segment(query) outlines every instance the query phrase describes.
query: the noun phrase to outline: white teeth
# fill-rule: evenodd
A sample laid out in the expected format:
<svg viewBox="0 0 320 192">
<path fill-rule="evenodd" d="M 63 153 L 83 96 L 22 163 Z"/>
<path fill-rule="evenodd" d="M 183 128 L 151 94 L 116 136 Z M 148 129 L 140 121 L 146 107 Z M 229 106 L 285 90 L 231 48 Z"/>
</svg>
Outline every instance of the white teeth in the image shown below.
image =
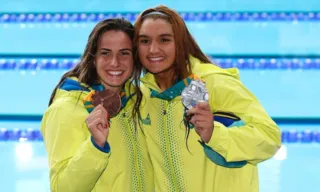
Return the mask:
<svg viewBox="0 0 320 192">
<path fill-rule="evenodd" d="M 115 76 L 121 75 L 123 72 L 121 71 L 108 71 L 108 74 Z"/>
<path fill-rule="evenodd" d="M 164 59 L 164 57 L 151 57 L 153 58 L 149 58 L 149 60 L 154 61 L 159 61 Z"/>
</svg>

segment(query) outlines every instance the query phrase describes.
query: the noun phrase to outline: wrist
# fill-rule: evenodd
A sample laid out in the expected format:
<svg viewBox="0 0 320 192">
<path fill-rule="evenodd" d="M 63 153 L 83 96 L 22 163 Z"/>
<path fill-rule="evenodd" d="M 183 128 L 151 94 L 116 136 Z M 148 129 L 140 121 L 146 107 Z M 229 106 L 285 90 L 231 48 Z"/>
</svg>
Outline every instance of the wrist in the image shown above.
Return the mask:
<svg viewBox="0 0 320 192">
<path fill-rule="evenodd" d="M 94 143 L 99 146 L 99 147 L 104 148 L 105 145 L 107 141 L 106 140 L 102 141 L 99 141 L 97 138 L 96 140 L 93 136 Z"/>
<path fill-rule="evenodd" d="M 102 142 L 99 142 L 95 141 L 95 142 L 99 147 L 104 148 L 106 141 Z"/>
<path fill-rule="evenodd" d="M 91 136 L 91 140 L 93 145 L 99 150 L 103 152 L 108 153 L 110 152 L 110 146 L 108 142 L 106 141 L 97 143 L 93 137 L 94 136 Z"/>
<path fill-rule="evenodd" d="M 207 136 L 201 137 L 201 141 L 205 143 L 208 143 L 211 139 L 212 135 L 211 133 L 210 137 Z"/>
<path fill-rule="evenodd" d="M 209 143 L 212 137 L 214 129 L 214 125 L 210 128 L 209 129 L 207 133 L 202 135 L 201 138 L 201 140 L 205 143 Z"/>
</svg>

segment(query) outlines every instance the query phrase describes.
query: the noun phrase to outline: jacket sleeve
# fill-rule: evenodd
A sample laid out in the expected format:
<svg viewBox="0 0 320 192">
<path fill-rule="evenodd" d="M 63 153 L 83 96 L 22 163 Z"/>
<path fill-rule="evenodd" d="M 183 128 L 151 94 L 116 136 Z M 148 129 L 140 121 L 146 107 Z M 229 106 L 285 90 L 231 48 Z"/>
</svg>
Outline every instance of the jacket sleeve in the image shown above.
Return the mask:
<svg viewBox="0 0 320 192">
<path fill-rule="evenodd" d="M 213 77 L 213 82 L 209 92 L 211 93 L 210 98 L 210 105 L 214 112 L 218 111 L 231 113 L 239 117 L 244 123 L 243 125 L 228 127 L 217 121 L 214 121 L 214 130 L 211 138 L 207 145 L 222 156 L 224 157 L 227 162 L 246 161 L 252 164 L 256 164 L 272 157 L 281 146 L 281 132 L 275 122 L 271 119 L 257 99 L 238 79 L 225 75 L 218 74 Z"/>
<path fill-rule="evenodd" d="M 43 118 L 41 126 L 41 130 L 44 139 L 45 145 L 48 155 L 50 174 L 50 179 L 51 191 L 58 192 L 83 192 L 87 192 L 92 190 L 100 176 L 105 169 L 108 163 L 108 158 L 110 154 L 109 144 L 106 144 L 105 148 L 98 148 L 89 135 L 87 128 L 84 122 L 87 115 L 81 108 L 80 106 L 77 107 L 75 103 L 69 102 L 60 102 L 59 105 L 54 103 L 52 105 L 46 112 Z"/>
</svg>

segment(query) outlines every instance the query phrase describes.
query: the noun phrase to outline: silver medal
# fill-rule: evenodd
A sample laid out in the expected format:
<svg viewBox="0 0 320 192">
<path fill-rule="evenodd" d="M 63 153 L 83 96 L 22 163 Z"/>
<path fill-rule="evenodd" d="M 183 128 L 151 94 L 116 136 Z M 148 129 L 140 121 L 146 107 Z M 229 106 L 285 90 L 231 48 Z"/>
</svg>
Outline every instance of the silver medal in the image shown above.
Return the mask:
<svg viewBox="0 0 320 192">
<path fill-rule="evenodd" d="M 199 80 L 193 80 L 182 92 L 181 97 L 182 95 L 182 102 L 184 106 L 188 109 L 190 109 L 194 107 L 197 103 L 202 102 L 208 102 L 209 98 L 208 92 L 203 82 Z"/>
</svg>

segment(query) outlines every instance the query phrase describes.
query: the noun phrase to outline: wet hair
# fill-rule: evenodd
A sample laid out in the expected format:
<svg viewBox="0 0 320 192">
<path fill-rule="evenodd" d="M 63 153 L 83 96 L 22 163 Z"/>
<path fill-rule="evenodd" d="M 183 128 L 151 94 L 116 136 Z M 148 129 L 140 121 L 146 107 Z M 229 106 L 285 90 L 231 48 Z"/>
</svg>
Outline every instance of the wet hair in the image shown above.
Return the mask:
<svg viewBox="0 0 320 192">
<path fill-rule="evenodd" d="M 79 63 L 75 67 L 64 74 L 61 78 L 59 82 L 54 89 L 51 95 L 49 102 L 49 106 L 51 105 L 54 99 L 57 90 L 60 86 L 67 78 L 72 77 L 76 77 L 82 83 L 84 83 L 90 86 L 99 81 L 99 78 L 94 64 L 96 57 L 98 49 L 99 44 L 104 33 L 108 31 L 119 31 L 124 32 L 133 42 L 134 36 L 134 28 L 132 24 L 128 21 L 122 18 L 113 18 L 109 19 L 103 20 L 96 24 L 96 25 L 90 34 L 83 54 Z M 139 81 L 137 73 L 140 73 L 134 64 L 132 77 L 130 80 L 131 82 L 130 86 L 133 85 L 136 96 L 137 99 L 141 101 L 142 94 L 139 87 L 138 81 Z M 133 109 L 132 114 L 140 114 L 138 104 L 136 101 Z"/>
</svg>

